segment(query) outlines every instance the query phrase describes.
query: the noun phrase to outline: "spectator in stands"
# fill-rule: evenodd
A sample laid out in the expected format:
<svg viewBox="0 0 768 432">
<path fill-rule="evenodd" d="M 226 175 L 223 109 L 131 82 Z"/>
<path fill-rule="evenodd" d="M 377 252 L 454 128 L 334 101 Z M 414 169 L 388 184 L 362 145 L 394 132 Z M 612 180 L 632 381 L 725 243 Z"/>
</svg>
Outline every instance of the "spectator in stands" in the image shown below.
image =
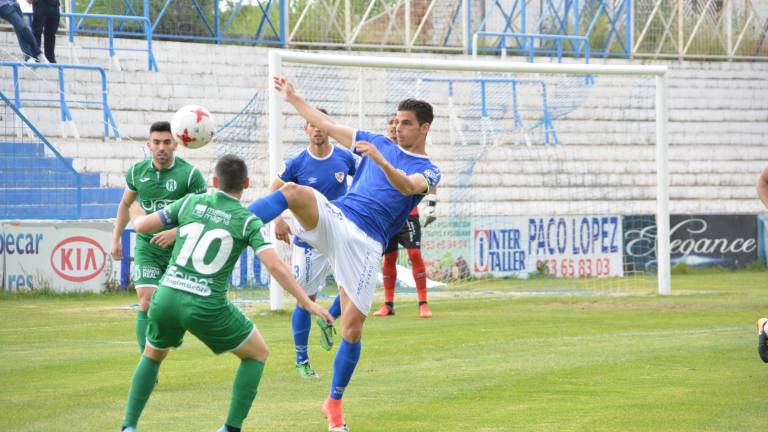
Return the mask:
<svg viewBox="0 0 768 432">
<path fill-rule="evenodd" d="M 16 0 L 0 0 L 0 17 L 10 23 L 13 27 L 15 32 L 21 49 L 24 54 L 26 61 L 40 62 L 41 56 L 41 51 L 37 42 L 30 28 L 24 20 L 20 6 Z"/>
<path fill-rule="evenodd" d="M 33 13 L 32 30 L 38 45 L 43 47 L 45 56 L 49 63 L 56 63 L 55 52 L 55 45 L 56 33 L 59 27 L 60 17 L 60 4 L 59 0 L 27 0 L 27 3 L 31 4 L 33 8 Z M 44 41 L 41 37 L 44 36 Z"/>
</svg>

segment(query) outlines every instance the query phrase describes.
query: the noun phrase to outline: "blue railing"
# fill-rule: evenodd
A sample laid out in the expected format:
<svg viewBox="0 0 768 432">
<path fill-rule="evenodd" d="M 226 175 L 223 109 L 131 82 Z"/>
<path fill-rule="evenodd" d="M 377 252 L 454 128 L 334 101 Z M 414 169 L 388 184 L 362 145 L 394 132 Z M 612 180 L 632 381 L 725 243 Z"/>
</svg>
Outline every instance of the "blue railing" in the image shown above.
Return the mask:
<svg viewBox="0 0 768 432">
<path fill-rule="evenodd" d="M 584 57 L 587 64 L 590 60 L 590 47 L 588 38 L 584 36 L 557 35 L 495 32 L 487 32 L 481 31 L 475 33 L 473 37 L 472 54 L 474 59 L 477 55 L 477 51 L 483 49 L 478 47 L 478 39 L 481 37 L 495 37 L 499 38 L 498 46 L 492 50 L 500 50 L 502 59 L 506 57 L 508 51 L 522 54 L 527 53 L 530 62 L 533 62 L 535 54 L 539 54 L 543 53 L 557 58 L 558 63 L 562 62 L 563 54 L 570 54 L 576 57 Z M 534 45 L 536 40 L 542 41 L 552 41 L 554 46 L 548 48 L 540 46 L 538 48 Z M 517 47 L 508 47 L 507 40 L 511 38 L 517 42 Z M 571 50 L 566 50 L 564 46 L 565 42 L 570 42 Z"/>
<path fill-rule="evenodd" d="M 16 62 L 0 61 L 0 67 L 6 67 L 12 69 L 14 100 L 13 106 L 17 109 L 21 109 L 24 103 L 42 103 L 59 102 L 61 122 L 75 122 L 68 105 L 74 103 L 82 105 L 100 105 L 102 110 L 104 137 L 109 139 L 110 127 L 115 138 L 121 137 L 108 102 L 108 96 L 106 74 L 103 68 L 96 66 L 61 64 L 24 63 Z M 20 68 L 47 69 L 56 69 L 58 73 L 58 94 L 56 99 L 34 98 L 22 98 L 21 91 Z M 65 90 L 65 79 L 64 70 L 92 71 L 99 74 L 101 86 L 101 96 L 100 100 L 79 99 L 79 100 L 68 99 Z M 75 134 L 78 138 L 76 129 Z"/>
<path fill-rule="evenodd" d="M 632 56 L 633 13 L 631 0 L 543 0 L 537 2 L 535 15 L 539 18 L 531 22 L 528 11 L 530 0 L 488 0 L 484 9 L 485 15 L 477 27 L 471 27 L 467 37 L 467 43 L 470 53 L 477 47 L 473 35 L 478 32 L 488 32 L 500 29 L 499 33 L 538 34 L 572 36 L 582 36 L 587 38 L 596 57 L 607 57 L 611 56 L 628 57 Z M 493 48 L 479 48 L 480 52 L 492 51 L 497 52 L 504 47 L 500 44 Z"/>
<path fill-rule="evenodd" d="M 72 166 L 71 162 L 65 158 L 58 152 L 35 126 L 22 112 L 19 106 L 11 102 L 7 96 L 0 90 L 0 101 L 12 110 L 16 117 L 20 120 L 21 124 L 26 126 L 32 133 L 36 139 L 51 151 L 62 168 L 64 172 L 71 174 L 74 180 L 75 192 L 75 202 L 65 202 L 60 206 L 55 207 L 62 213 L 42 215 L 26 212 L 18 206 L 14 206 L 14 208 L 4 208 L 0 213 L 0 218 L 9 219 L 39 219 L 43 217 L 62 219 L 80 219 L 82 212 L 82 182 L 81 175 Z M 71 213 L 67 212 L 70 207 L 75 211 Z M 19 164 L 18 159 L 14 159 L 14 163 Z M 28 146 L 34 144 L 26 144 L 22 143 L 21 145 Z"/>
<path fill-rule="evenodd" d="M 503 111 L 488 104 L 488 84 L 506 84 L 511 86 L 512 107 L 515 130 L 522 130 L 523 126 L 521 113 L 523 109 L 519 106 L 518 85 L 529 85 L 540 86 L 542 99 L 541 118 L 530 128 L 533 129 L 542 126 L 544 131 L 545 144 L 560 144 L 553 122 L 554 118 L 549 108 L 547 86 L 543 79 L 529 78 L 485 78 L 479 77 L 475 78 L 463 77 L 424 77 L 420 79 L 425 82 L 447 83 L 449 98 L 454 95 L 454 82 L 465 82 L 479 84 L 480 90 L 480 106 L 473 110 L 479 110 L 481 118 L 490 119 L 492 111 Z"/>
<path fill-rule="evenodd" d="M 84 46 L 78 47 L 83 49 L 98 50 L 104 50 L 108 51 L 113 64 L 117 65 L 119 70 L 119 62 L 116 55 L 117 51 L 147 52 L 148 71 L 160 72 L 154 55 L 152 42 L 153 36 L 151 22 L 146 17 L 114 15 L 78 13 L 61 13 L 61 18 L 68 18 L 68 41 L 73 47 L 77 31 L 84 19 L 94 19 L 103 20 L 107 23 L 106 33 L 108 40 L 108 45 L 106 48 L 93 46 Z M 131 22 L 138 22 L 142 24 L 140 32 L 131 35 L 143 35 L 147 42 L 147 48 L 143 49 L 133 48 L 116 48 L 114 39 L 116 35 L 114 23 L 116 21 L 120 23 Z M 32 19 L 32 13 L 24 13 L 31 25 Z M 80 63 L 75 57 L 74 62 Z"/>
<path fill-rule="evenodd" d="M 107 26 L 108 48 L 101 47 L 85 46 L 79 47 L 84 49 L 101 50 L 107 50 L 111 58 L 115 61 L 116 51 L 133 51 L 146 52 L 147 56 L 148 70 L 158 72 L 159 70 L 154 54 L 152 46 L 153 32 L 152 26 L 148 18 L 144 17 L 79 13 L 62 13 L 61 17 L 69 17 L 68 36 L 69 43 L 73 43 L 78 29 L 81 26 L 84 19 L 93 19 L 106 20 Z M 114 25 L 115 21 L 120 22 L 137 22 L 141 23 L 142 32 L 147 42 L 147 49 L 129 48 L 116 48 L 114 45 L 115 29 Z M 79 18 L 76 23 L 75 18 Z"/>
<path fill-rule="evenodd" d="M 233 42 L 283 46 L 286 40 L 287 0 L 259 0 L 244 7 L 243 0 L 235 2 L 212 1 L 212 7 L 202 5 L 199 0 L 188 0 L 192 7 L 185 5 L 181 8 L 175 5 L 176 0 L 164 0 L 159 8 L 151 7 L 150 0 L 114 0 L 113 5 L 123 3 L 123 15 L 139 16 L 149 19 L 154 37 L 163 39 L 209 41 L 218 43 Z M 248 6 L 257 7 L 260 14 L 256 23 L 250 24 L 248 14 L 242 11 Z M 104 35 L 106 30 L 95 28 L 84 27 L 80 21 L 77 26 L 77 32 Z M 115 30 L 114 34 L 120 36 L 129 36 L 138 34 L 134 29 L 122 27 Z M 91 0 L 81 9 L 83 13 L 89 13 L 94 7 L 96 0 Z M 76 0 L 71 0 L 71 11 L 78 11 L 78 6 Z M 175 14 L 169 13 L 176 6 Z"/>
</svg>

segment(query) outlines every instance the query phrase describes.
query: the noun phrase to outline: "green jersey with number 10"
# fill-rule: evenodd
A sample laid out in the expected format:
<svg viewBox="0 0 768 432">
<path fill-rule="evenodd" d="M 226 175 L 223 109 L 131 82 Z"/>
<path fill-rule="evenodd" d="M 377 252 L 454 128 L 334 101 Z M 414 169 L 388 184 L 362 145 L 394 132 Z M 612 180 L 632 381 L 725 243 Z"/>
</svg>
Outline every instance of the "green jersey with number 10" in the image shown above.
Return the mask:
<svg viewBox="0 0 768 432">
<path fill-rule="evenodd" d="M 177 237 L 168 267 L 160 282 L 164 286 L 217 300 L 226 299 L 226 282 L 244 248 L 250 245 L 257 254 L 263 250 L 273 246 L 265 241 L 261 233 L 262 221 L 241 205 L 238 199 L 219 190 L 205 194 L 189 195 L 176 201 L 161 211 L 161 219 L 169 226 L 179 226 Z"/>
</svg>

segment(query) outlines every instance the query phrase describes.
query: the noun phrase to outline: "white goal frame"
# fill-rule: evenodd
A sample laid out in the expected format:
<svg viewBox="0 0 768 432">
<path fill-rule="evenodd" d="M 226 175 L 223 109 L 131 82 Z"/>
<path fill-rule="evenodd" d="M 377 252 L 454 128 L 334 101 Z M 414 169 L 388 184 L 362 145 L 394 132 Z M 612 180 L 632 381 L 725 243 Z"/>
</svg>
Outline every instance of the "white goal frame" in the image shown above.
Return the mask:
<svg viewBox="0 0 768 432">
<path fill-rule="evenodd" d="M 268 52 L 268 92 L 269 174 L 271 179 L 275 177 L 282 162 L 283 146 L 282 142 L 283 102 L 281 95 L 273 87 L 273 77 L 281 75 L 283 63 L 294 63 L 314 65 L 429 70 L 508 73 L 551 73 L 642 76 L 655 76 L 656 169 L 657 192 L 656 219 L 657 230 L 656 243 L 658 283 L 658 294 L 671 295 L 671 274 L 670 255 L 668 142 L 667 133 L 668 110 L 667 101 L 668 86 L 667 67 L 659 65 L 605 65 L 583 64 L 528 63 L 505 61 L 451 60 L 410 57 L 400 57 L 312 53 L 274 49 Z M 270 284 L 270 305 L 273 310 L 282 308 L 284 297 L 283 290 L 273 278 Z"/>
</svg>

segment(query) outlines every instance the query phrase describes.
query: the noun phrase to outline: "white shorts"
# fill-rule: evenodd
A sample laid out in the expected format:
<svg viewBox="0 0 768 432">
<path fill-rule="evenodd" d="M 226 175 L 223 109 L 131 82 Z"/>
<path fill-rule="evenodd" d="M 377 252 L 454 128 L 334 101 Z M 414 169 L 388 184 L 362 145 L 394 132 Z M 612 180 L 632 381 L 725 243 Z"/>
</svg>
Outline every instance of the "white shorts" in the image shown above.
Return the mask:
<svg viewBox="0 0 768 432">
<path fill-rule="evenodd" d="M 293 275 L 308 296 L 316 295 L 325 285 L 326 278 L 330 274 L 331 268 L 329 261 L 325 256 L 314 249 L 292 244 L 292 265 Z"/>
<path fill-rule="evenodd" d="M 329 260 L 331 269 L 338 285 L 347 295 L 361 313 L 367 316 L 371 307 L 379 270 L 383 247 L 380 243 L 369 236 L 351 221 L 347 219 L 340 209 L 328 201 L 326 197 L 314 189 L 319 217 L 317 226 L 311 230 L 304 229 L 294 217 L 290 223 L 293 233 L 303 241 L 309 244 Z"/>
</svg>

